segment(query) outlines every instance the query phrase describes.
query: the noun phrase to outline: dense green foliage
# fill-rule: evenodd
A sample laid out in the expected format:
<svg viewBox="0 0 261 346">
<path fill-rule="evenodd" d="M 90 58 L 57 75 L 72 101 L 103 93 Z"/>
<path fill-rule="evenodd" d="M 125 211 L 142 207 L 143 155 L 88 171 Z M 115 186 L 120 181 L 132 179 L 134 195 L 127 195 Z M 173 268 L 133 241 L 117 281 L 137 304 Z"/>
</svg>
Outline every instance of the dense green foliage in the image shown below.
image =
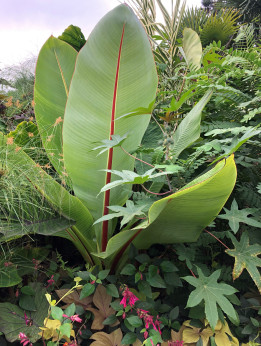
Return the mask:
<svg viewBox="0 0 261 346">
<path fill-rule="evenodd" d="M 76 118 L 75 107 L 70 105 L 64 110 L 68 95 L 65 85 L 69 85 L 72 77 L 69 104 L 76 100 L 81 114 L 89 110 L 78 97 L 81 87 L 90 93 L 94 85 L 98 91 L 99 84 L 90 69 L 90 82 L 85 80 L 78 70 L 87 54 L 91 60 L 95 52 L 88 52 L 85 44 L 79 56 L 76 77 L 69 72 L 56 88 L 63 92 L 55 94 L 43 86 L 39 66 L 36 73 L 37 127 L 33 118 L 17 119 L 11 116 L 22 109 L 14 104 L 22 96 L 17 92 L 24 89 L 26 103 L 31 106 L 31 85 L 19 80 L 15 90 L 5 93 L 3 102 L 2 129 L 7 135 L 1 137 L 0 204 L 0 245 L 4 255 L 0 262 L 0 284 L 2 296 L 0 306 L 0 331 L 10 343 L 18 339 L 19 333 L 23 333 L 35 345 L 102 345 L 182 345 L 181 340 L 192 345 L 260 345 L 261 284 L 260 275 L 261 229 L 261 166 L 260 149 L 261 51 L 252 26 L 242 26 L 238 32 L 228 12 L 213 13 L 211 18 L 223 18 L 233 29 L 222 43 L 204 38 L 204 26 L 208 21 L 205 10 L 185 11 L 178 0 L 170 15 L 158 0 L 166 24 L 145 27 L 152 40 L 159 80 L 157 97 L 153 103 L 143 87 L 139 89 L 140 98 L 148 97 L 146 103 L 137 103 L 132 109 L 127 100 L 116 105 L 123 111 L 117 115 L 115 132 L 109 139 L 105 130 L 98 136 L 100 129 L 107 121 L 103 111 L 102 123 L 97 127 L 99 112 L 95 109 L 89 119 L 90 138 L 81 137 L 78 142 L 73 140 L 72 129 L 80 136 L 85 123 L 74 124 Z M 38 64 L 53 61 L 52 48 L 57 49 L 56 57 L 66 64 L 75 59 L 74 49 L 51 37 L 41 51 Z M 144 25 L 155 21 L 155 1 L 133 1 Z M 81 149 L 81 166 L 90 156 L 97 167 L 105 168 L 102 179 L 86 165 L 79 179 L 76 161 L 68 162 Z M 88 199 L 93 188 L 100 202 L 108 190 L 116 191 L 106 215 L 98 211 L 103 208 Z M 133 69 L 131 96 L 136 95 L 139 60 L 136 53 L 136 60 L 126 68 Z M 103 235 L 99 227 L 105 222 L 110 222 L 109 238 L 115 233 L 101 253 Z M 141 141 L 128 133 L 123 125 L 128 120 L 128 130 L 142 125 L 146 131 Z M 112 150 L 116 162 L 112 169 L 106 166 L 108 153 Z M 47 109 L 40 107 L 44 90 L 49 100 Z M 234 179 L 233 154 L 237 168 L 237 178 L 235 187 L 230 197 Z M 81 185 L 90 174 L 95 174 L 85 191 Z M 61 247 L 53 240 L 51 235 L 65 237 Z M 59 138 L 54 151 L 49 140 L 54 134 Z M 64 116 L 64 140 L 69 142 L 63 147 L 61 125 Z M 72 179 L 63 173 L 67 173 L 60 158 L 65 153 L 65 166 Z M 112 173 L 112 180 L 104 183 L 107 172 Z M 97 91 L 95 99 L 96 106 L 102 97 Z M 27 341 L 24 336 L 19 336 L 22 343 Z M 140 46 L 147 45 L 145 37 Z M 80 253 L 88 263 L 83 264 Z M 150 121 L 143 120 L 151 113 Z M 22 111 L 27 114 L 29 108 L 25 107 Z M 126 197 L 117 196 L 122 191 Z M 93 215 L 96 227 L 93 231 Z M 79 251 L 73 248 L 70 239 Z M 138 237 L 142 229 L 144 236 Z M 99 243 L 97 251 L 94 242 Z M 129 139 L 137 144 L 129 144 Z M 46 301 L 43 293 L 48 293 Z M 63 54 L 66 49 L 66 61 Z"/>
</svg>

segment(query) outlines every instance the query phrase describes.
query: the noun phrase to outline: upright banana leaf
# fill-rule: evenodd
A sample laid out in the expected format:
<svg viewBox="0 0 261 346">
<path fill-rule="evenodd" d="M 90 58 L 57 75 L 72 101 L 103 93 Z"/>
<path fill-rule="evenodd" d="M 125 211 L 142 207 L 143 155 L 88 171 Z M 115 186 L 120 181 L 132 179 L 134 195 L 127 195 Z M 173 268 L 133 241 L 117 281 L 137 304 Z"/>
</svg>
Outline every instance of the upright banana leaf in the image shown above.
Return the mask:
<svg viewBox="0 0 261 346">
<path fill-rule="evenodd" d="M 131 153 L 137 148 L 148 125 L 150 118 L 150 114 L 140 114 L 135 116 L 116 119 L 141 107 L 148 108 L 155 98 L 157 83 L 156 68 L 148 38 L 142 26 L 130 8 L 125 5 L 120 5 L 103 17 L 91 34 L 78 56 L 67 103 L 63 131 L 63 148 L 66 169 L 73 183 L 74 192 L 85 204 L 96 219 L 108 213 L 108 205 L 123 205 L 128 197 L 128 189 L 115 188 L 112 192 L 108 191 L 97 196 L 103 186 L 112 180 L 110 173 L 103 170 L 107 169 L 122 170 L 133 170 L 134 164 L 133 158 L 127 156 L 118 148 L 110 150 L 98 156 L 96 151 L 91 151 L 100 142 L 105 139 L 110 139 L 113 134 L 122 135 L 128 132 L 128 137 L 124 143 L 124 149 Z M 102 247 L 105 251 L 108 237 L 108 221 L 104 221 L 103 226 Z M 101 234 L 101 229 L 98 233 L 98 240 Z"/>
<path fill-rule="evenodd" d="M 58 173 L 65 177 L 65 173 L 63 160 L 62 143 L 62 130 L 65 108 L 69 91 L 69 88 L 75 65 L 77 55 L 77 51 L 68 44 L 52 36 L 51 36 L 43 46 L 39 54 L 37 62 L 35 77 L 34 99 L 35 105 L 35 114 L 44 147 L 50 160 Z"/>
<path fill-rule="evenodd" d="M 132 241 L 137 248 L 146 249 L 151 245 L 157 243 L 167 244 L 196 241 L 204 228 L 213 221 L 220 211 L 228 198 L 234 187 L 236 179 L 236 168 L 233 156 L 221 161 L 212 169 L 203 175 L 193 181 L 177 192 L 154 203 L 149 210 L 148 221 L 134 229 L 123 231 L 110 239 L 106 251 L 98 255 L 103 258 L 114 259 L 114 266 Z"/>
</svg>

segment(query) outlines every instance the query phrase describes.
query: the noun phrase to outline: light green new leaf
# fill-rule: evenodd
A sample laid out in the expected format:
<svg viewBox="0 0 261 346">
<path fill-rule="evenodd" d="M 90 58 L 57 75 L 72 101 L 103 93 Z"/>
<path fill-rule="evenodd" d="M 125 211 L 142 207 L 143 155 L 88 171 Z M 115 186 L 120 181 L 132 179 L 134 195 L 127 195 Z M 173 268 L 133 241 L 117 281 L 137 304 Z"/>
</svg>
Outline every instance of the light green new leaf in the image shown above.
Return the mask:
<svg viewBox="0 0 261 346">
<path fill-rule="evenodd" d="M 251 208 L 242 209 L 240 210 L 238 209 L 238 205 L 235 199 L 234 199 L 231 205 L 231 209 L 229 210 L 225 208 L 224 209 L 226 213 L 227 214 L 220 214 L 218 217 L 222 219 L 225 219 L 229 221 L 229 225 L 231 229 L 234 233 L 237 233 L 239 229 L 239 223 L 244 223 L 251 226 L 259 228 L 261 228 L 261 223 L 259 222 L 253 218 L 248 217 L 249 214 L 253 214 L 256 210 Z"/>
<path fill-rule="evenodd" d="M 123 252 L 127 249 L 131 242 L 139 249 L 145 249 L 156 243 L 169 244 L 174 243 L 193 242 L 197 240 L 203 229 L 213 221 L 218 214 L 228 198 L 234 187 L 236 179 L 236 168 L 233 155 L 226 160 L 222 160 L 214 168 L 185 186 L 184 188 L 171 195 L 153 203 L 149 210 L 148 216 L 149 220 L 138 226 L 134 229 L 122 231 L 109 240 L 106 252 L 98 254 L 100 257 L 105 258 Z"/>
<path fill-rule="evenodd" d="M 194 86 L 188 90 L 181 95 L 178 101 L 173 97 L 170 104 L 169 108 L 167 108 L 167 111 L 170 112 L 174 112 L 178 111 L 179 108 L 189 99 L 193 96 L 195 96 L 196 92 L 197 91 L 193 92 L 193 91 L 195 88 L 195 86 Z"/>
<path fill-rule="evenodd" d="M 183 279 L 196 288 L 190 295 L 187 303 L 187 307 L 193 307 L 198 305 L 203 300 L 205 304 L 205 312 L 206 318 L 209 322 L 212 329 L 214 330 L 219 319 L 218 314 L 218 305 L 232 320 L 237 321 L 238 317 L 236 312 L 233 306 L 230 302 L 226 297 L 233 294 L 238 291 L 231 286 L 223 283 L 218 283 L 217 281 L 220 275 L 221 270 L 217 270 L 208 277 L 203 274 L 200 268 L 198 268 L 198 273 L 199 277 L 197 278 L 190 276 L 184 277 Z"/>
<path fill-rule="evenodd" d="M 166 175 L 168 173 L 166 172 L 162 172 L 153 174 L 155 168 L 152 168 L 144 173 L 144 174 L 140 175 L 132 171 L 122 170 L 123 171 L 110 170 L 106 170 L 122 178 L 121 180 L 117 180 L 105 185 L 101 190 L 100 192 L 103 192 L 123 184 L 144 184 L 145 182 L 155 178 L 162 175 Z"/>
<path fill-rule="evenodd" d="M 101 222 L 105 220 L 109 220 L 113 218 L 123 217 L 122 221 L 121 222 L 121 227 L 122 227 L 130 221 L 136 216 L 141 215 L 145 215 L 143 211 L 147 206 L 148 205 L 134 205 L 133 201 L 129 200 L 126 203 L 126 207 L 116 206 L 110 206 L 109 209 L 114 212 L 104 216 L 96 221 L 94 224 Z"/>
<path fill-rule="evenodd" d="M 97 156 L 101 155 L 104 152 L 111 148 L 121 146 L 127 137 L 127 134 L 122 135 L 124 136 L 114 135 L 113 136 L 112 134 L 111 139 L 106 139 L 101 141 L 103 144 L 92 149 L 93 150 L 95 150 L 103 148 L 98 154 Z"/>
<path fill-rule="evenodd" d="M 154 99 L 148 107 L 140 107 L 126 114 L 122 115 L 119 117 L 114 120 L 118 120 L 122 118 L 127 118 L 139 115 L 148 114 L 152 113 L 155 102 L 155 100 Z"/>
<path fill-rule="evenodd" d="M 52 36 L 51 36 L 43 46 L 39 54 L 36 67 L 34 95 L 35 109 L 35 115 L 43 143 L 45 149 L 51 162 L 59 174 L 65 171 L 64 169 L 62 145 L 62 130 L 65 108 L 69 91 L 70 84 L 74 69 L 77 55 L 77 51 L 68 44 Z"/>
<path fill-rule="evenodd" d="M 103 194 L 97 196 L 103 186 L 109 182 L 109 172 L 103 171 L 107 169 L 120 170 L 133 170 L 134 164 L 134 159 L 128 156 L 121 150 L 109 150 L 102 155 L 97 156 L 96 152 L 92 150 L 97 142 L 108 139 L 115 133 L 121 136 L 128 132 L 128 136 L 124 144 L 124 149 L 129 152 L 134 152 L 140 143 L 150 119 L 150 114 L 141 114 L 129 117 L 117 118 L 141 108 L 147 109 L 154 100 L 158 82 L 155 63 L 148 38 L 141 24 L 131 9 L 125 5 L 120 5 L 104 16 L 91 33 L 85 45 L 79 53 L 76 64 L 66 108 L 63 132 L 63 146 L 66 169 L 73 183 L 75 195 L 82 200 L 96 219 L 102 217 L 105 203 Z M 117 188 L 110 192 L 110 205 L 123 205 L 128 197 L 128 189 L 121 189 Z M 113 167 L 108 167 L 111 162 Z"/>
<path fill-rule="evenodd" d="M 200 39 L 198 35 L 195 31 L 190 28 L 185 28 L 183 32 L 183 38 L 182 43 L 183 49 L 182 53 L 188 65 L 195 69 L 199 69 L 201 65 L 202 51 L 202 45 Z"/>
<path fill-rule="evenodd" d="M 200 136 L 200 130 L 201 114 L 205 106 L 210 99 L 212 95 L 212 91 L 208 91 L 197 104 L 193 108 L 181 122 L 174 134 L 173 139 L 174 141 L 173 150 L 175 158 L 177 158 L 181 152 L 197 140 Z"/>
<path fill-rule="evenodd" d="M 261 254 L 261 247 L 259 244 L 249 245 L 249 239 L 248 235 L 245 231 L 241 237 L 240 242 L 232 235 L 230 235 L 232 241 L 235 248 L 226 250 L 226 253 L 231 256 L 235 257 L 235 262 L 233 270 L 233 278 L 234 280 L 239 277 L 244 269 L 246 269 L 252 278 L 258 288 L 258 289 L 261 294 L 261 277 L 259 272 L 258 267 L 261 267 L 261 258 L 256 257 Z"/>
</svg>

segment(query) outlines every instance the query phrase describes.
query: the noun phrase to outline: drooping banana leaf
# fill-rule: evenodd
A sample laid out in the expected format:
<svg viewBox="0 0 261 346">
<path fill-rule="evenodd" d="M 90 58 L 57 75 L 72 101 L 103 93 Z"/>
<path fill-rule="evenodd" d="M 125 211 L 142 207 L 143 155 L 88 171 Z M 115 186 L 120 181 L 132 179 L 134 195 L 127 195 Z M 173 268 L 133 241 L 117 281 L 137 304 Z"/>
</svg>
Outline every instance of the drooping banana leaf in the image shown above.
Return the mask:
<svg viewBox="0 0 261 346">
<path fill-rule="evenodd" d="M 92 226 L 93 220 L 91 215 L 88 210 L 78 198 L 72 195 L 61 185 L 49 175 L 37 164 L 20 148 L 8 141 L 6 137 L 2 134 L 0 134 L 0 158 L 1 164 L 7 168 L 7 171 L 14 169 L 19 170 L 44 197 L 59 214 L 70 220 L 74 220 L 76 223 L 72 228 L 67 230 L 71 240 L 77 247 L 81 247 L 81 253 L 84 246 L 88 252 L 94 251 L 95 247 L 92 240 L 93 238 L 93 233 Z"/>
<path fill-rule="evenodd" d="M 44 147 L 50 160 L 58 173 L 65 177 L 65 173 L 62 146 L 62 130 L 65 107 L 69 91 L 70 84 L 74 69 L 77 55 L 77 51 L 70 45 L 52 36 L 51 36 L 43 46 L 39 54 L 36 67 L 34 95 L 35 109 L 35 115 Z"/>
<path fill-rule="evenodd" d="M 137 148 L 148 125 L 150 118 L 150 114 L 140 114 L 135 116 L 116 119 L 143 107 L 148 108 L 155 98 L 157 83 L 156 68 L 148 38 L 142 26 L 130 8 L 125 5 L 120 5 L 103 17 L 91 33 L 84 47 L 79 52 L 67 102 L 63 132 L 63 145 L 65 165 L 73 184 L 75 195 L 82 200 L 96 219 L 108 213 L 108 205 L 123 205 L 128 195 L 128 188 L 124 189 L 118 188 L 98 195 L 102 187 L 113 179 L 109 172 L 105 172 L 104 169 L 122 170 L 133 170 L 135 160 L 123 153 L 120 148 L 111 149 L 99 156 L 92 149 L 104 139 L 110 139 L 113 134 L 122 136 L 128 132 L 128 137 L 124 143 L 124 149 L 131 153 Z M 108 221 L 103 222 L 103 250 L 106 246 L 108 230 Z M 98 233 L 98 240 L 100 238 L 101 229 Z"/>
<path fill-rule="evenodd" d="M 18 237 L 22 237 L 22 236 L 31 234 L 52 235 L 59 235 L 70 239 L 70 235 L 64 232 L 60 232 L 69 228 L 75 224 L 75 221 L 71 220 L 61 217 L 56 217 L 56 218 L 44 220 L 36 220 L 32 222 L 26 222 L 22 223 L 18 222 L 14 222 L 10 223 L 6 222 L 0 222 L 0 243 L 12 240 Z"/>
<path fill-rule="evenodd" d="M 98 254 L 103 258 L 113 258 L 118 260 L 131 242 L 139 249 L 146 249 L 151 245 L 156 243 L 169 244 L 173 243 L 192 242 L 196 241 L 204 228 L 213 221 L 220 211 L 231 193 L 234 187 L 236 179 L 236 167 L 233 155 L 226 159 L 222 160 L 212 169 L 193 181 L 177 192 L 154 203 L 149 210 L 148 216 L 148 220 L 134 229 L 123 231 L 111 238 L 108 244 L 106 252 Z"/>
</svg>

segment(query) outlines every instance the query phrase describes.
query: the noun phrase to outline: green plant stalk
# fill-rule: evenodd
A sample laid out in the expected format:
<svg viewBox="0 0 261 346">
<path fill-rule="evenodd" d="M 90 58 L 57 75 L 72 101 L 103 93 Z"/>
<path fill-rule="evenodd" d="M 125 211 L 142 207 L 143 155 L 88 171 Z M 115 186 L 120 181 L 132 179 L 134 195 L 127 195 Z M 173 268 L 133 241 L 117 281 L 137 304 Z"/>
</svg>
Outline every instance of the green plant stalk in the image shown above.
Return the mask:
<svg viewBox="0 0 261 346">
<path fill-rule="evenodd" d="M 83 237 L 79 231 L 76 226 L 72 226 L 72 228 L 67 230 L 72 239 L 72 241 L 75 246 L 79 251 L 86 262 L 91 264 L 92 265 L 96 264 L 99 265 L 100 265 L 100 261 L 96 258 L 92 258 L 88 249 L 88 247 L 87 240 Z M 70 230 L 73 232 L 71 234 Z"/>
<path fill-rule="evenodd" d="M 85 260 L 92 265 L 97 265 L 101 266 L 101 262 L 98 258 L 94 256 L 92 257 L 89 250 L 90 246 L 87 239 L 85 238 L 84 237 L 77 228 L 76 226 L 72 226 L 71 228 L 73 231 L 73 233 L 77 238 L 78 239 L 73 241 L 74 244 L 80 252 Z"/>
</svg>

